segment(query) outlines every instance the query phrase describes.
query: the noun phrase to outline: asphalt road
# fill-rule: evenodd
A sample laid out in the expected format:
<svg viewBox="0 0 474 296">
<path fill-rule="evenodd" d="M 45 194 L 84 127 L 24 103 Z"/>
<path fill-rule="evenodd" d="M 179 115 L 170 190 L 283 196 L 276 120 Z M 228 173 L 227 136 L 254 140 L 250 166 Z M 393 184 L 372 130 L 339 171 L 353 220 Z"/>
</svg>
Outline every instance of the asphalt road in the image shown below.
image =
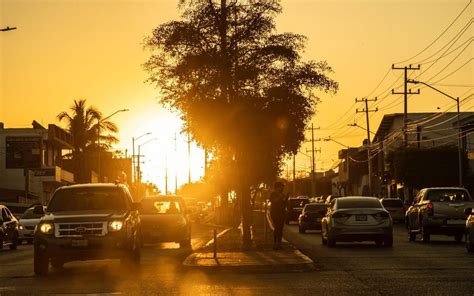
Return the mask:
<svg viewBox="0 0 474 296">
<path fill-rule="evenodd" d="M 376 247 L 373 243 L 339 244 L 332 250 L 321 245 L 319 233 L 298 234 L 295 224 L 285 228 L 287 239 L 299 247 L 317 263 L 317 271 L 306 273 L 276 273 L 260 274 L 200 272 L 183 268 L 181 263 L 191 250 L 178 250 L 174 244 L 148 246 L 144 248 L 142 262 L 139 270 L 133 272 L 120 267 L 119 261 L 109 260 L 66 264 L 64 269 L 51 272 L 47 277 L 34 277 L 32 270 L 32 247 L 24 245 L 15 251 L 5 250 L 0 252 L 0 295 L 82 295 L 86 294 L 123 295 L 474 295 L 474 256 L 468 254 L 463 245 L 448 237 L 433 237 L 433 242 L 427 245 L 420 242 L 409 243 L 402 226 L 396 226 L 394 247 L 390 249 Z M 198 247 L 211 237 L 213 227 L 195 225 L 193 229 L 193 248 Z"/>
</svg>

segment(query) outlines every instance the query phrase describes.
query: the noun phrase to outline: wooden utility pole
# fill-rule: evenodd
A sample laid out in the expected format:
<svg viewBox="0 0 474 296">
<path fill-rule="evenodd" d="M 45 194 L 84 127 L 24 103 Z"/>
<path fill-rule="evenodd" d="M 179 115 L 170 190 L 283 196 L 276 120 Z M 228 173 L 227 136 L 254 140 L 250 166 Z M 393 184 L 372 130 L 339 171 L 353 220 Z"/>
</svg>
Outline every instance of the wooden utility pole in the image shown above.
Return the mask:
<svg viewBox="0 0 474 296">
<path fill-rule="evenodd" d="M 370 155 L 371 141 L 370 130 L 369 115 L 368 117 L 369 112 L 377 112 L 379 108 L 377 108 L 370 110 L 368 107 L 368 102 L 373 102 L 377 101 L 377 97 L 373 99 L 363 98 L 359 101 L 356 97 L 355 102 L 365 102 L 365 109 L 360 110 L 358 109 L 357 108 L 356 113 L 360 113 L 364 112 L 366 114 L 367 134 L 367 151 L 368 173 L 368 185 L 369 195 L 373 195 L 372 188 L 372 176 L 371 153 Z"/>
<path fill-rule="evenodd" d="M 311 193 L 313 198 L 315 196 L 316 182 L 316 167 L 315 156 L 315 152 L 322 151 L 319 149 L 315 149 L 314 142 L 316 141 L 314 137 L 314 130 L 317 129 L 317 130 L 321 128 L 319 127 L 315 128 L 313 122 L 311 125 L 311 146 L 312 144 L 311 153 L 312 162 L 311 177 Z"/>
<path fill-rule="evenodd" d="M 404 70 L 404 91 L 402 92 L 395 92 L 394 88 L 393 90 L 392 88 L 392 94 L 398 94 L 396 95 L 403 94 L 404 96 L 404 146 L 406 147 L 408 144 L 407 134 L 408 116 L 408 95 L 416 94 L 420 94 L 420 92 L 418 88 L 417 92 L 412 92 L 411 89 L 409 91 L 407 86 L 408 82 L 408 70 L 420 70 L 420 66 L 419 64 L 416 68 L 411 66 L 411 64 L 407 67 L 408 66 L 400 67 L 395 67 L 395 65 L 392 65 L 392 69 L 395 70 Z"/>
</svg>

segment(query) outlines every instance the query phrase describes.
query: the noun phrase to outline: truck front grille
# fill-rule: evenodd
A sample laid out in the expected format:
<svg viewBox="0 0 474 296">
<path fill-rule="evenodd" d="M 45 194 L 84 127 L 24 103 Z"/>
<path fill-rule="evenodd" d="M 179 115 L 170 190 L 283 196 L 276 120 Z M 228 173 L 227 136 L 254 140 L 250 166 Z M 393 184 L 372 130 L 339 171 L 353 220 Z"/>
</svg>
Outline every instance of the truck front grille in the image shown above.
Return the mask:
<svg viewBox="0 0 474 296">
<path fill-rule="evenodd" d="M 93 236 L 104 236 L 107 232 L 107 222 L 72 222 L 68 223 L 55 223 L 55 237 L 72 237 Z"/>
</svg>

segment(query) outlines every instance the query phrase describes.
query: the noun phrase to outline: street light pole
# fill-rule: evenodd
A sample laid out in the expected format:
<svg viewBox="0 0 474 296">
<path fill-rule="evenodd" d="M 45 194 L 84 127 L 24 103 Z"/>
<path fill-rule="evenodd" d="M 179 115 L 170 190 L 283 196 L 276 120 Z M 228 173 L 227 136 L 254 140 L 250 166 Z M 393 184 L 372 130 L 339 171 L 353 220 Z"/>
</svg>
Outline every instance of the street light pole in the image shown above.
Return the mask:
<svg viewBox="0 0 474 296">
<path fill-rule="evenodd" d="M 155 140 L 159 140 L 157 138 L 153 138 L 139 145 L 138 146 L 137 164 L 137 174 L 138 184 L 141 184 L 141 173 L 140 164 L 141 150 L 141 146 L 143 146 Z"/>
<path fill-rule="evenodd" d="M 456 101 L 457 107 L 457 114 L 458 136 L 458 165 L 459 185 L 461 187 L 463 187 L 463 183 L 462 162 L 462 130 L 460 122 L 460 102 L 459 97 L 454 97 L 424 82 L 421 81 L 411 80 L 406 81 L 409 83 L 418 84 L 422 84 L 434 90 L 455 101 Z"/>
<path fill-rule="evenodd" d="M 148 132 L 144 134 L 143 134 L 138 137 L 132 137 L 132 170 L 133 180 L 136 184 L 137 178 L 137 170 L 135 164 L 135 156 L 136 158 L 135 151 L 135 141 L 136 141 L 143 137 L 151 134 L 152 133 Z"/>
<path fill-rule="evenodd" d="M 99 181 L 100 183 L 102 179 L 101 176 L 101 160 L 100 141 L 100 128 L 101 122 L 102 122 L 121 112 L 126 112 L 130 110 L 128 109 L 121 109 L 116 111 L 110 115 L 102 119 L 99 119 L 97 125 L 97 137 L 98 165 L 98 175 Z"/>
</svg>

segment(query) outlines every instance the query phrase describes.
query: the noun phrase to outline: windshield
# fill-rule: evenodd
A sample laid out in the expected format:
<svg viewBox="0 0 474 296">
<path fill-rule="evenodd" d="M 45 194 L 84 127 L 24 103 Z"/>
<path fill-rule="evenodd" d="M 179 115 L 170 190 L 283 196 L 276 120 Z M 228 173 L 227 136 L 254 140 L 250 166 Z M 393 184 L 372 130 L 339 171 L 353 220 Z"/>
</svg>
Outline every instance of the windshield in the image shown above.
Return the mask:
<svg viewBox="0 0 474 296">
<path fill-rule="evenodd" d="M 402 201 L 398 199 L 393 199 L 395 200 L 382 200 L 382 205 L 385 207 L 403 207 L 403 203 Z"/>
<path fill-rule="evenodd" d="M 48 206 L 48 212 L 71 211 L 90 211 L 94 210 L 101 211 L 106 210 L 119 211 L 123 211 L 127 209 L 124 192 L 119 188 L 111 187 L 86 187 L 82 188 L 67 188 L 59 190 L 53 196 L 51 201 Z"/>
<path fill-rule="evenodd" d="M 428 194 L 427 199 L 431 201 L 445 202 L 464 201 L 469 201 L 470 199 L 467 193 L 463 190 L 432 190 L 428 192 Z"/>
<path fill-rule="evenodd" d="M 142 202 L 142 208 L 140 211 L 141 214 L 179 214 L 181 213 L 181 209 L 180 205 L 178 201 L 166 200 L 145 200 L 143 201 Z"/>
<path fill-rule="evenodd" d="M 34 212 L 34 208 L 30 208 L 25 211 L 25 212 L 21 217 L 21 219 L 38 219 L 42 217 L 44 215 L 42 214 L 35 214 Z"/>
<path fill-rule="evenodd" d="M 382 208 L 382 205 L 378 199 L 374 198 L 366 198 L 362 199 L 358 198 L 346 198 L 342 199 L 337 199 L 337 208 L 340 209 L 364 208 Z"/>
<path fill-rule="evenodd" d="M 305 206 L 304 211 L 305 212 L 318 212 L 322 210 L 326 210 L 328 207 L 328 205 L 324 204 L 309 204 Z"/>
</svg>

